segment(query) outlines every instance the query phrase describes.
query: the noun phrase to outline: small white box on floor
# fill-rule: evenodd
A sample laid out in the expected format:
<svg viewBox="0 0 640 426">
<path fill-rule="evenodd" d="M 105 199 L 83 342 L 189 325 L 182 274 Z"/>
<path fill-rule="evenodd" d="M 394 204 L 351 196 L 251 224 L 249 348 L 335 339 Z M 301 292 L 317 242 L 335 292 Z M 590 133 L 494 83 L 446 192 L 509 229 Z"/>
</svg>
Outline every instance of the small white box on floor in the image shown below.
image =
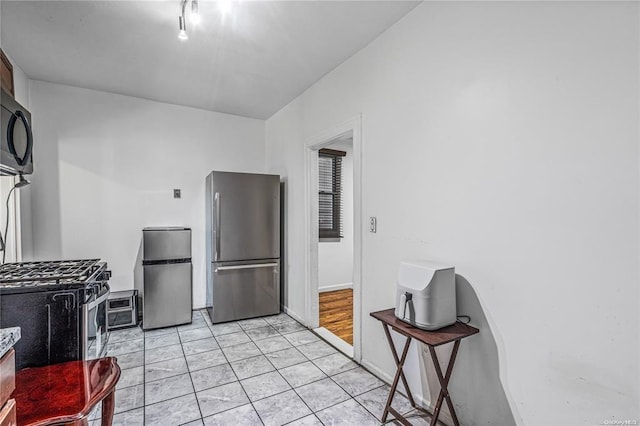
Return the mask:
<svg viewBox="0 0 640 426">
<path fill-rule="evenodd" d="M 399 319 L 421 329 L 430 330 L 435 330 L 455 323 L 457 318 L 455 283 L 455 270 L 453 266 L 439 264 L 428 261 L 405 261 L 400 263 L 397 290 L 395 316 Z"/>
</svg>

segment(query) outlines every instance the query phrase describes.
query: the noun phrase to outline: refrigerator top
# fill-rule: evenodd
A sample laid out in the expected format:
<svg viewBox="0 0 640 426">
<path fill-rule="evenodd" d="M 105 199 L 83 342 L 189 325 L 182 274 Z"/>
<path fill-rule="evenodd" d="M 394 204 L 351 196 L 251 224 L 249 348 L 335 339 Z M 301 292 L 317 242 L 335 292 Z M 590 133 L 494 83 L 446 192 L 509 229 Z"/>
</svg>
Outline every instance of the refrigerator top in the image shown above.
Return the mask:
<svg viewBox="0 0 640 426">
<path fill-rule="evenodd" d="M 187 259 L 191 257 L 191 230 L 187 228 L 170 228 L 144 228 L 142 235 L 142 261 L 156 261 L 176 259 Z"/>
<path fill-rule="evenodd" d="M 237 172 L 217 171 L 213 171 L 209 174 L 212 175 L 216 175 L 221 174 L 232 175 L 243 176 L 241 175 L 252 176 L 259 176 L 272 177 L 276 177 L 280 180 L 280 175 L 271 174 L 259 173 L 251 173 Z"/>
<path fill-rule="evenodd" d="M 169 226 L 165 227 L 147 227 L 143 228 L 143 232 L 146 231 L 191 231 L 191 228 L 174 226 Z"/>
</svg>

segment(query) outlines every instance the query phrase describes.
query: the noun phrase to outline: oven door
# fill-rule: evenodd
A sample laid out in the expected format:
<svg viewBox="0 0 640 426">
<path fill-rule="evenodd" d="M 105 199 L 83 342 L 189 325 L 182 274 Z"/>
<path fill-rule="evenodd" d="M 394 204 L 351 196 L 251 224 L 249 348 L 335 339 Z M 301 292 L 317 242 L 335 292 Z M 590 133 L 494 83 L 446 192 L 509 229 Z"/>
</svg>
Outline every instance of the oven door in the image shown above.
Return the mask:
<svg viewBox="0 0 640 426">
<path fill-rule="evenodd" d="M 103 282 L 95 285 L 93 294 L 85 304 L 85 331 L 86 335 L 84 340 L 85 344 L 85 359 L 94 359 L 99 358 L 105 355 L 108 338 L 107 323 L 107 302 L 110 292 L 110 288 L 107 282 Z"/>
</svg>

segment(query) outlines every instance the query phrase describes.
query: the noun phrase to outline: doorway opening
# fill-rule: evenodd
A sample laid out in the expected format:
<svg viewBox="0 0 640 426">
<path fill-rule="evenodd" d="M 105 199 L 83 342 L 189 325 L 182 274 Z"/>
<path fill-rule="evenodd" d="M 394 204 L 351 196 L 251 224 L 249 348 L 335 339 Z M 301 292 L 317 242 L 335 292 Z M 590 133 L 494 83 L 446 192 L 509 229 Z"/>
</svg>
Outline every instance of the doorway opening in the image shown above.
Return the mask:
<svg viewBox="0 0 640 426">
<path fill-rule="evenodd" d="M 307 181 L 308 185 L 307 244 L 307 324 L 326 340 L 345 354 L 360 362 L 360 334 L 361 312 L 360 306 L 361 284 L 361 206 L 360 202 L 361 186 L 361 118 L 357 117 L 339 126 L 332 128 L 308 142 Z"/>
<path fill-rule="evenodd" d="M 316 331 L 350 356 L 353 357 L 353 134 L 349 132 L 318 151 L 318 203 L 319 209 L 318 234 L 318 279 L 319 327 Z"/>
</svg>

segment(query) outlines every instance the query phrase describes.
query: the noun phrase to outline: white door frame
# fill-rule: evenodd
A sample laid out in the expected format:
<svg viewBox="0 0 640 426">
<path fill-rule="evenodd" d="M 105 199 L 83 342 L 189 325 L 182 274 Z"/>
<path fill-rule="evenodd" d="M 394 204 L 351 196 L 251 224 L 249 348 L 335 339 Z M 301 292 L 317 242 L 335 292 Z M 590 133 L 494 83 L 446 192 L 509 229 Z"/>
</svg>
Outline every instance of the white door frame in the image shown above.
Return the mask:
<svg viewBox="0 0 640 426">
<path fill-rule="evenodd" d="M 305 259 L 306 281 L 305 290 L 305 319 L 307 326 L 313 329 L 319 327 L 319 316 L 318 249 L 318 150 L 329 145 L 336 139 L 352 132 L 353 143 L 354 227 L 353 274 L 354 310 L 353 314 L 354 350 L 354 361 L 361 362 L 362 286 L 362 231 L 363 227 L 362 218 L 362 157 L 363 148 L 362 137 L 362 114 L 326 130 L 306 140 L 305 160 L 306 192 L 305 214 L 306 220 L 305 244 L 307 248 Z"/>
</svg>

